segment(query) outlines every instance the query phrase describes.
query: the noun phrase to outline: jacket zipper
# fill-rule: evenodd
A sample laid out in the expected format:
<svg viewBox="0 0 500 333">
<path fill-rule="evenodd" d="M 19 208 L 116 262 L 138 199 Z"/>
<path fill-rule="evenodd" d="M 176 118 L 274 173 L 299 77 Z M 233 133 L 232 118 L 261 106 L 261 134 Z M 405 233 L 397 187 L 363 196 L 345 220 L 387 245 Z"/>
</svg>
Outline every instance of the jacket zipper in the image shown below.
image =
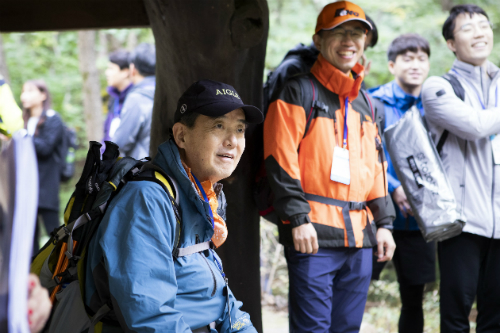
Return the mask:
<svg viewBox="0 0 500 333">
<path fill-rule="evenodd" d="M 495 236 L 496 223 L 495 218 L 495 209 L 494 200 L 495 182 L 495 163 L 493 166 L 493 179 L 492 192 L 491 199 L 492 207 L 493 223 L 493 227 L 492 238 L 496 237 Z"/>
<path fill-rule="evenodd" d="M 217 287 L 217 284 L 214 272 L 213 271 L 209 264 L 209 263 L 204 254 L 200 252 L 201 253 L 197 253 L 202 256 L 206 263 L 211 273 L 213 280 L 214 285 L 211 295 L 212 298 L 215 295 Z"/>
<path fill-rule="evenodd" d="M 202 257 L 205 261 L 211 273 L 213 280 L 214 285 L 211 295 L 212 298 L 214 296 L 217 288 L 217 284 L 214 272 L 213 271 L 209 264 L 209 263 L 204 254 L 204 253 L 199 252 L 198 254 L 202 256 Z M 200 239 L 198 234 L 195 235 L 196 239 L 196 244 L 200 243 Z"/>
</svg>

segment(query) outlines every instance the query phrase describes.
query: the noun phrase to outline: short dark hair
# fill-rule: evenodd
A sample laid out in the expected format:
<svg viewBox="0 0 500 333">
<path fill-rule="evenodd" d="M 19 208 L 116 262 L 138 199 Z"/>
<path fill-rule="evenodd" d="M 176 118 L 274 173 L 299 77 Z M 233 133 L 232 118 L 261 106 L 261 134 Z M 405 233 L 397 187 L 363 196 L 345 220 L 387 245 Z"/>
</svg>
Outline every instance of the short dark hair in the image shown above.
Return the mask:
<svg viewBox="0 0 500 333">
<path fill-rule="evenodd" d="M 130 64 L 134 64 L 135 67 L 139 72 L 142 76 L 150 76 L 155 74 L 156 60 L 156 55 L 155 46 L 151 44 L 145 43 L 140 43 L 131 53 L 129 59 Z"/>
<path fill-rule="evenodd" d="M 129 60 L 130 52 L 127 51 L 123 49 L 120 49 L 110 53 L 108 58 L 110 62 L 115 64 L 119 66 L 120 70 L 121 70 L 125 69 L 129 67 Z"/>
<path fill-rule="evenodd" d="M 200 113 L 194 112 L 188 112 L 188 113 L 182 116 L 179 120 L 182 124 L 191 129 L 194 127 L 196 119 L 200 116 Z"/>
<path fill-rule="evenodd" d="M 469 14 L 471 18 L 475 14 L 480 14 L 485 16 L 489 21 L 489 18 L 485 11 L 480 7 L 476 5 L 470 4 L 464 5 L 457 5 L 451 8 L 450 13 L 443 25 L 442 32 L 443 37 L 447 41 L 454 38 L 453 32 L 455 28 L 455 21 L 458 15 L 463 14 Z"/>
<path fill-rule="evenodd" d="M 429 44 L 427 40 L 421 36 L 415 33 L 407 33 L 399 36 L 392 41 L 388 49 L 387 55 L 389 61 L 395 61 L 398 55 L 404 54 L 409 51 L 413 52 L 417 52 L 420 50 L 426 53 L 430 58 L 430 48 Z"/>
<path fill-rule="evenodd" d="M 367 33 L 372 33 L 372 37 L 370 45 L 367 46 L 372 48 L 377 44 L 378 40 L 378 31 L 375 23 L 368 15 L 364 15 L 366 16 L 366 20 L 372 25 L 372 30 Z"/>
</svg>

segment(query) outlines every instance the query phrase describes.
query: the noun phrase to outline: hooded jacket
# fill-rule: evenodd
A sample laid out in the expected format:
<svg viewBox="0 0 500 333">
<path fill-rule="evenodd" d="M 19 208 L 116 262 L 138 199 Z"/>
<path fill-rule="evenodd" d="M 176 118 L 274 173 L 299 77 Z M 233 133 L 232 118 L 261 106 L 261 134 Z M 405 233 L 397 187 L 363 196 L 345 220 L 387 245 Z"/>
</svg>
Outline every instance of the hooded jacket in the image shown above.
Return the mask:
<svg viewBox="0 0 500 333">
<path fill-rule="evenodd" d="M 376 243 L 374 237 L 375 227 L 391 226 L 395 213 L 385 182 L 385 167 L 382 163 L 376 145 L 376 139 L 380 140 L 376 124 L 373 121 L 371 103 L 364 94 L 358 94 L 363 77 L 363 66 L 357 64 L 352 70 L 354 78 L 347 76 L 325 60 L 320 54 L 311 71 L 317 87 L 318 100 L 328 105 L 327 110 L 319 110 L 313 114 L 309 129 L 304 137 L 308 112 L 302 104 L 300 86 L 298 79 L 309 81 L 308 77 L 303 76 L 289 80 L 275 101 L 271 103 L 264 124 L 264 154 L 266 170 L 270 184 L 275 196 L 274 207 L 282 222 L 293 228 L 312 221 L 318 235 L 319 247 L 373 247 Z M 342 144 L 346 100 L 348 108 L 347 121 L 348 126 L 347 145 L 350 161 L 350 185 L 346 185 L 330 180 L 334 146 Z"/>
<path fill-rule="evenodd" d="M 384 104 L 385 122 L 383 129 L 384 129 L 396 123 L 403 115 L 407 111 L 415 104 L 423 116 L 424 112 L 422 105 L 421 97 L 416 97 L 405 92 L 401 88 L 394 80 L 386 84 L 369 90 L 370 95 L 379 100 Z M 412 215 L 404 218 L 398 206 L 396 205 L 396 218 L 393 223 L 394 229 L 399 230 L 419 230 L 416 220 Z M 387 162 L 387 171 L 388 189 L 391 196 L 395 189 L 401 185 L 390 157 L 385 149 L 385 154 Z"/>
<path fill-rule="evenodd" d="M 149 156 L 151 123 L 155 89 L 155 76 L 149 76 L 133 87 L 127 95 L 120 114 L 120 124 L 111 138 L 113 142 L 120 146 L 120 151 L 123 156 L 130 156 L 134 158 L 139 159 Z"/>
<path fill-rule="evenodd" d="M 248 314 L 239 310 L 242 305 L 229 290 L 229 305 L 231 309 L 232 331 L 230 325 L 224 279 L 216 261 L 222 263 L 217 254 L 212 250 L 173 259 L 172 245 L 175 240 L 176 221 L 172 206 L 164 190 L 157 183 L 146 181 L 133 181 L 126 184 L 111 202 L 95 236 L 89 244 L 89 253 L 87 258 L 86 303 L 94 311 L 102 306 L 102 299 L 110 296 L 114 315 L 108 318 L 118 321 L 123 332 L 157 332 L 186 333 L 215 321 L 218 333 L 241 332 L 256 333 Z M 201 199 L 182 165 L 178 149 L 171 140 L 160 145 L 154 163 L 173 179 L 181 208 L 182 222 L 180 244 L 181 248 L 210 240 L 214 232 L 209 218 L 210 205 Z M 213 187 L 219 195 L 218 215 L 225 216 L 225 204 L 221 184 Z"/>
<path fill-rule="evenodd" d="M 424 83 L 422 93 L 422 99 L 428 125 L 435 141 L 438 142 L 444 130 L 448 130 L 449 134 L 442 148 L 441 159 L 457 201 L 457 207 L 466 225 L 462 231 L 490 238 L 500 239 L 500 165 L 494 165 L 491 137 L 500 134 L 500 122 L 499 85 L 500 69 L 489 61 L 486 65 L 486 69 L 455 60 L 449 74 L 454 76 L 458 79 L 465 91 L 465 101 L 456 96 L 450 83 L 442 77 L 430 77 Z"/>
</svg>

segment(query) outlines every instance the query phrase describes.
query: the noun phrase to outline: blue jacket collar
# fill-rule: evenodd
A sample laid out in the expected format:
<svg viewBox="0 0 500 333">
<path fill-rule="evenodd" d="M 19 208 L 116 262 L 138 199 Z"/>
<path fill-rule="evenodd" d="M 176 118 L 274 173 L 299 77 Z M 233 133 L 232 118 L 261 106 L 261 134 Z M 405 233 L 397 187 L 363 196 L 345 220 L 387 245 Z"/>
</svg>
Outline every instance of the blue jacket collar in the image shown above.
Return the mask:
<svg viewBox="0 0 500 333">
<path fill-rule="evenodd" d="M 415 104 L 416 104 L 419 109 L 422 109 L 422 105 L 421 96 L 416 97 L 407 93 L 406 93 L 394 80 L 386 84 L 375 88 L 370 89 L 369 92 L 372 96 L 379 99 L 388 105 L 404 112 L 406 111 Z"/>
<path fill-rule="evenodd" d="M 172 140 L 169 140 L 159 145 L 157 154 L 153 161 L 153 163 L 162 168 L 170 176 L 175 180 L 179 188 L 187 197 L 188 201 L 192 202 L 204 216 L 209 216 L 209 212 L 210 208 L 209 204 L 203 201 L 202 200 L 193 184 L 190 180 L 182 164 L 178 148 Z M 220 186 L 217 190 L 221 190 Z"/>
</svg>

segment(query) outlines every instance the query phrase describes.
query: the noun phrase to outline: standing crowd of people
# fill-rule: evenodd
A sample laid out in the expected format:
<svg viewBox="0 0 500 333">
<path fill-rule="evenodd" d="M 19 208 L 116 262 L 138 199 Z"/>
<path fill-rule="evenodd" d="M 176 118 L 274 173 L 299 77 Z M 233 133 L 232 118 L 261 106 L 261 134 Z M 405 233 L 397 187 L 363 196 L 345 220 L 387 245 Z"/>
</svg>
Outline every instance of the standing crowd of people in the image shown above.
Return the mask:
<svg viewBox="0 0 500 333">
<path fill-rule="evenodd" d="M 500 332 L 500 185 L 500 115 L 498 96 L 500 69 L 488 60 L 493 46 L 493 29 L 487 13 L 477 5 L 458 5 L 452 8 L 441 30 L 448 48 L 456 57 L 447 75 L 455 78 L 429 77 L 431 49 L 428 40 L 415 33 L 404 33 L 393 40 L 387 51 L 387 66 L 394 79 L 389 83 L 366 90 L 363 81 L 370 65 L 363 52 L 377 43 L 379 31 L 361 7 L 345 0 L 326 5 L 319 14 L 311 45 L 292 49 L 268 80 L 263 112 L 254 106 L 245 105 L 233 87 L 217 81 L 201 80 L 189 87 L 179 99 L 170 140 L 160 145 L 153 164 L 162 179 L 167 179 L 177 205 L 165 199 L 164 188 L 155 182 L 129 182 L 116 194 L 89 246 L 85 286 L 85 306 L 97 316 L 104 306 L 108 307 L 102 321 L 103 332 L 256 332 L 247 313 L 240 310 L 241 305 L 229 288 L 219 257 L 213 250 L 224 243 L 228 235 L 225 219 L 226 201 L 219 181 L 232 175 L 245 148 L 246 124 L 264 122 L 264 159 L 269 185 L 273 193 L 274 221 L 278 226 L 289 270 L 289 332 L 359 332 L 371 278 L 377 278 L 384 263 L 392 259 L 396 269 L 402 305 L 399 321 L 399 333 L 424 332 L 423 300 L 425 285 L 436 280 L 436 253 L 439 265 L 441 332 L 468 332 L 470 309 L 477 300 L 477 332 Z M 441 145 L 440 157 L 455 196 L 461 217 L 466 223 L 461 234 L 437 243 L 425 241 L 412 211 L 411 198 L 404 188 L 389 154 L 385 152 L 383 134 L 412 108 L 418 108 L 434 141 Z M 155 88 L 155 48 L 143 43 L 130 53 L 121 49 L 110 54 L 106 74 L 110 99 L 103 140 L 116 142 L 122 155 L 138 159 L 148 156 L 151 120 Z M 41 180 L 38 213 L 48 231 L 59 226 L 58 173 L 52 172 L 59 164 L 58 146 L 65 129 L 59 114 L 50 108 L 50 95 L 44 81 L 32 80 L 23 84 L 22 111 L 13 107 L 9 117 L 2 110 L 2 135 L 6 136 L 23 125 L 11 115 L 21 113 L 26 131 L 33 137 Z M 0 82 L 1 99 L 11 90 Z M 182 220 L 182 232 L 176 233 Z M 456 93 L 458 85 L 464 96 Z"/>
</svg>

